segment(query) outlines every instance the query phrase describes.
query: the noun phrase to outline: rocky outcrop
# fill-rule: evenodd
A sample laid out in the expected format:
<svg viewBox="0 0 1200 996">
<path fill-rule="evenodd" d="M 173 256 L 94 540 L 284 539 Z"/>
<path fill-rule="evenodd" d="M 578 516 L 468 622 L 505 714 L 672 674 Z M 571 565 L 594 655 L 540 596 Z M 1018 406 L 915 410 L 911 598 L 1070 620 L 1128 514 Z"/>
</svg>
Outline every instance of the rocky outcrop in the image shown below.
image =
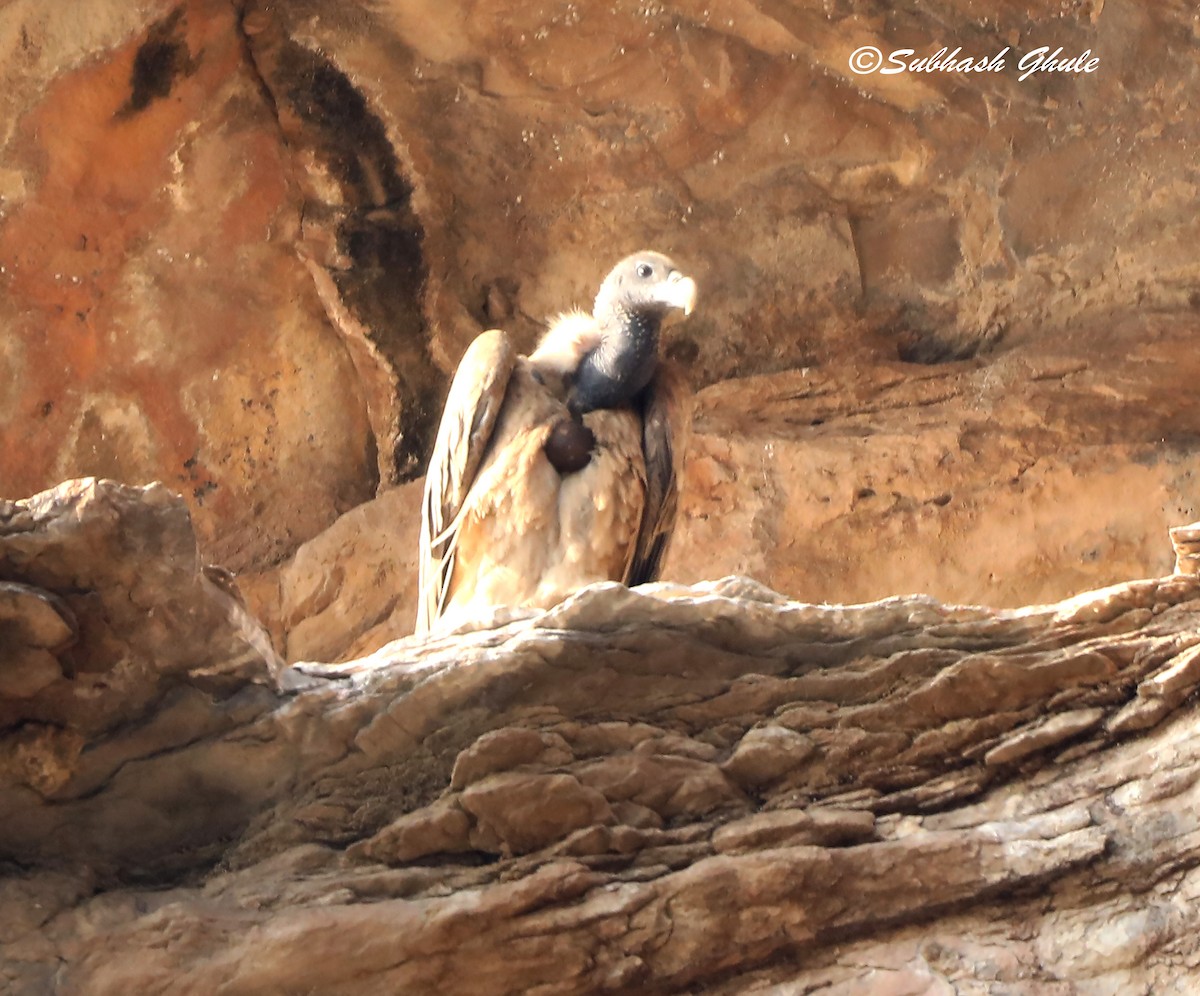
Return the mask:
<svg viewBox="0 0 1200 996">
<path fill-rule="evenodd" d="M 0 989 L 20 994 L 356 992 L 683 992 L 1165 991 L 1197 962 L 1197 588 L 1193 531 L 1177 532 L 1178 576 L 1163 531 L 1196 519 L 1197 142 L 1200 66 L 1190 5 L 1036 0 L 997 4 L 739 0 L 584 3 L 95 0 L 11 0 L 0 13 L 0 886 Z M 702 391 L 667 584 L 633 592 L 601 585 L 546 613 L 499 613 L 470 632 L 409 639 L 419 477 L 448 374 L 475 333 L 500 325 L 529 347 L 546 316 L 589 299 L 611 260 L 643 244 L 670 252 L 699 277 L 701 308 L 664 343 Z M 931 54 L 944 45 L 974 56 L 1010 51 L 1001 73 L 859 74 L 847 62 L 863 45 Z M 1096 73 L 1019 76 L 1016 60 L 1042 45 L 1099 55 Z"/>
<path fill-rule="evenodd" d="M 1195 955 L 1192 896 L 1198 888 L 1196 685 L 1200 581 L 1182 574 L 1090 592 L 1057 604 L 1010 611 L 948 606 L 916 595 L 856 606 L 797 604 L 742 577 L 692 586 L 593 586 L 549 612 L 524 612 L 495 627 L 397 642 L 343 667 L 309 664 L 279 693 L 217 629 L 210 643 L 190 629 L 206 609 L 131 614 L 122 630 L 132 648 L 174 632 L 193 665 L 130 668 L 125 685 L 139 712 L 88 728 L 68 714 L 50 724 L 82 745 L 49 782 L 1 766 L 0 980 L 12 993 L 477 991 L 508 992 L 748 992 L 779 984 L 858 993 L 992 983 L 1016 992 L 1161 989 Z M 5 509 L 0 558 L 5 582 L 41 591 L 23 632 L 34 634 L 86 587 L 111 604 L 132 576 L 175 577 L 174 592 L 205 576 L 187 552 L 184 506 L 164 493 L 80 483 Z M 118 538 L 166 533 L 179 541 L 118 548 Z M 21 576 L 70 557 L 75 574 Z M 6 689 L 4 708 L 31 700 Z"/>
</svg>

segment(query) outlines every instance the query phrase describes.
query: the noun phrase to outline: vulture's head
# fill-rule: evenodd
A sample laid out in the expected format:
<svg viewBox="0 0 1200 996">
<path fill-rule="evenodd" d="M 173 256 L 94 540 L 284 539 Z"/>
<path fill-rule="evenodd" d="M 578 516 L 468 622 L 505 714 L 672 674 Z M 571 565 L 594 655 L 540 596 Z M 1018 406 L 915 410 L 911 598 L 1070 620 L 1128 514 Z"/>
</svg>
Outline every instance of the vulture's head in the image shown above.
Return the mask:
<svg viewBox="0 0 1200 996">
<path fill-rule="evenodd" d="M 625 257 L 615 266 L 602 283 L 594 303 L 593 316 L 603 324 L 624 322 L 633 317 L 662 320 L 674 308 L 688 316 L 696 303 L 696 285 L 693 279 L 685 275 L 667 255 L 647 250 Z"/>
<path fill-rule="evenodd" d="M 594 301 L 593 316 L 599 331 L 599 344 L 580 362 L 569 404 L 573 413 L 578 414 L 599 408 L 613 408 L 629 403 L 649 382 L 657 365 L 658 337 L 664 319 L 675 309 L 689 315 L 695 304 L 697 289 L 693 279 L 685 275 L 668 256 L 646 249 L 622 259 L 605 278 Z"/>
</svg>

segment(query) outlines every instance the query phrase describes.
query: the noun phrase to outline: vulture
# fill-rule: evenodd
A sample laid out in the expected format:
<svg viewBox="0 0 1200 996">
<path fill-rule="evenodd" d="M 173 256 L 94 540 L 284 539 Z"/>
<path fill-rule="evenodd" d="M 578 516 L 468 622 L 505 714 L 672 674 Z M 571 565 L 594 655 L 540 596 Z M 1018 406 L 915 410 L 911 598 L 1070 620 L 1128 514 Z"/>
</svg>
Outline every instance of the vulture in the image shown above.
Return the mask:
<svg viewBox="0 0 1200 996">
<path fill-rule="evenodd" d="M 658 358 L 659 333 L 665 319 L 675 311 L 692 312 L 697 285 L 664 254 L 645 250 L 622 259 L 602 282 L 590 315 L 578 309 L 558 316 L 531 355 L 518 355 L 510 337 L 500 329 L 483 332 L 470 345 L 454 375 L 425 481 L 419 555 L 418 633 L 466 622 L 500 606 L 548 608 L 589 583 L 608 580 L 634 585 L 658 579 L 675 521 L 682 455 L 690 425 L 690 395 L 678 370 Z"/>
</svg>

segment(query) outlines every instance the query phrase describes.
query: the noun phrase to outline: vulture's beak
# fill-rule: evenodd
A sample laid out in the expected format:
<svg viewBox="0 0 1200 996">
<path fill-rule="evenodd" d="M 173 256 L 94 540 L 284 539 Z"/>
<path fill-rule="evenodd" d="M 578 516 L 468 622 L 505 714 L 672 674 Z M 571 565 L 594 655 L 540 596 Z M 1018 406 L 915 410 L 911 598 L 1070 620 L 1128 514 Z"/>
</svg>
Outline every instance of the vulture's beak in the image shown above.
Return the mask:
<svg viewBox="0 0 1200 996">
<path fill-rule="evenodd" d="M 672 271 L 667 278 L 662 290 L 662 300 L 664 304 L 682 310 L 685 316 L 690 315 L 695 305 L 697 288 L 694 280 L 677 271 Z"/>
</svg>

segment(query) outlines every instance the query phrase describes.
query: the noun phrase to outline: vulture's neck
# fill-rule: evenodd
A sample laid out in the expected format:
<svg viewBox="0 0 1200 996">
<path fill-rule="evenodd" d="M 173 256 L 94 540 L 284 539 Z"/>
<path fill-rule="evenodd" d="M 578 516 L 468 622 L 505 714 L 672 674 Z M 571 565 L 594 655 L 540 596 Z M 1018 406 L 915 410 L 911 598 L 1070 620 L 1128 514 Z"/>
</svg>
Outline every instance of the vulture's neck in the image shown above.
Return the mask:
<svg viewBox="0 0 1200 996">
<path fill-rule="evenodd" d="M 650 382 L 656 367 L 661 316 L 655 313 L 614 309 L 611 313 L 598 317 L 602 331 L 601 343 L 585 356 L 578 368 L 569 404 L 570 409 L 578 415 L 596 409 L 617 408 L 629 403 Z"/>
</svg>

